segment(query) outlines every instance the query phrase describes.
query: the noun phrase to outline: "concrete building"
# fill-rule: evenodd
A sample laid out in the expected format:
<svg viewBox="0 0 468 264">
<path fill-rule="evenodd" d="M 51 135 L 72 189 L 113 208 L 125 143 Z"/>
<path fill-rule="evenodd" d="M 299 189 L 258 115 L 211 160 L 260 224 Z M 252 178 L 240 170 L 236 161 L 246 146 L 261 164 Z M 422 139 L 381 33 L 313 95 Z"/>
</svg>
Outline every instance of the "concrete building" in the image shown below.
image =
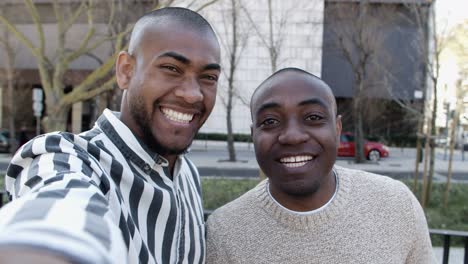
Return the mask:
<svg viewBox="0 0 468 264">
<path fill-rule="evenodd" d="M 330 28 L 339 24 L 330 21 L 331 14 L 328 8 L 335 2 L 355 4 L 352 0 L 297 0 L 293 1 L 271 0 L 271 9 L 266 0 L 242 1 L 238 11 L 239 50 L 234 78 L 235 96 L 233 102 L 232 120 L 235 133 L 249 134 L 251 121 L 248 103 L 255 88 L 268 76 L 273 72 L 271 48 L 275 48 L 277 56 L 275 62 L 277 70 L 284 67 L 300 67 L 318 76 L 322 76 L 331 86 L 336 94 L 339 102 L 350 100 L 352 96 L 352 79 L 349 68 L 332 48 L 334 39 L 330 37 Z M 232 7 L 230 1 L 222 0 L 200 11 L 213 26 L 221 42 L 223 55 L 222 59 L 223 73 L 219 83 L 217 103 L 212 114 L 201 131 L 205 133 L 226 133 L 226 103 L 229 71 L 229 56 L 232 49 Z M 385 27 L 390 36 L 384 47 L 392 54 L 395 72 L 395 79 L 389 79 L 385 91 L 390 87 L 400 99 L 412 100 L 415 91 L 424 89 L 424 77 L 420 70 L 421 65 L 408 60 L 408 54 L 412 53 L 411 47 L 402 48 L 402 43 L 411 41 L 414 30 L 411 26 L 395 27 L 395 23 L 404 25 L 404 21 L 393 21 Z M 86 56 L 82 56 L 72 63 L 66 82 L 72 87 L 81 81 L 86 74 L 96 67 L 111 54 L 111 44 L 105 43 Z M 3 0 L 0 4 L 1 10 L 20 30 L 37 43 L 37 35 L 30 16 L 24 15 L 26 11 L 21 0 Z M 35 66 L 35 59 L 25 47 L 15 42 L 17 49 L 17 56 L 15 64 L 17 71 L 17 81 L 27 88 L 40 83 Z M 54 43 L 57 36 L 51 0 L 36 0 L 47 38 L 47 49 L 52 58 L 56 47 Z M 89 127 L 96 107 L 95 102 L 87 102 L 83 105 L 75 106 L 74 123 L 69 130 L 78 131 Z M 79 44 L 87 29 L 86 19 L 82 17 L 73 26 L 67 37 L 67 47 L 73 49 Z M 155 1 L 136 1 L 132 6 L 134 12 L 124 12 L 118 17 L 130 23 L 147 9 L 147 5 Z M 98 33 L 102 35 L 107 33 L 108 8 L 102 7 L 95 14 Z M 376 0 L 372 2 L 402 9 L 402 3 L 411 2 L 429 2 L 424 0 L 416 1 Z M 30 96 L 26 95 L 21 108 L 28 110 L 23 121 L 31 126 L 34 120 L 28 109 L 30 105 Z M 80 2 L 76 0 L 63 1 L 64 7 L 72 8 Z M 375 87 L 373 97 L 380 97 L 383 87 Z M 175 1 L 178 6 L 184 6 L 193 1 Z M 0 61 L 5 61 L 4 51 L 0 48 Z M 2 114 L 2 127 L 6 126 L 6 114 Z M 204 1 L 197 1 L 199 7 Z M 270 39 L 270 26 L 272 34 Z"/>
<path fill-rule="evenodd" d="M 365 114 L 363 123 L 365 134 L 369 136 L 384 136 L 387 140 L 393 137 L 415 135 L 417 127 L 415 118 L 410 111 L 404 111 L 396 101 L 420 112 L 423 106 L 423 99 L 431 97 L 425 66 L 428 61 L 428 16 L 432 1 L 420 0 L 371 0 L 366 2 L 362 1 L 342 0 L 327 0 L 325 3 L 323 52 L 322 61 L 322 77 L 333 89 L 337 99 L 340 114 L 342 114 L 344 129 L 352 131 L 353 127 L 351 106 L 353 99 L 356 95 L 356 78 L 361 78 L 364 85 L 362 93 Z M 363 60 L 367 60 L 363 66 Z"/>
</svg>

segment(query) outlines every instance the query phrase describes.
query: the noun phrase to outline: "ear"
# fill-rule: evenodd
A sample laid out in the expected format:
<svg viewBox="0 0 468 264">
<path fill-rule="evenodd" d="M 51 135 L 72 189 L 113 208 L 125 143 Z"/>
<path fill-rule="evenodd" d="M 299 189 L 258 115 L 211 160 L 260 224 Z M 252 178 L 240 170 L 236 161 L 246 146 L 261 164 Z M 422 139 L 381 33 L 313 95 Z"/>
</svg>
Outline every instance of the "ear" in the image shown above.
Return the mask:
<svg viewBox="0 0 468 264">
<path fill-rule="evenodd" d="M 116 80 L 118 85 L 120 89 L 124 90 L 128 88 L 130 82 L 133 75 L 135 64 L 135 60 L 132 55 L 125 51 L 121 51 L 118 55 L 116 62 Z"/>
<path fill-rule="evenodd" d="M 336 130 L 337 142 L 340 142 L 340 137 L 342 130 L 342 126 L 341 115 L 337 115 L 336 120 Z"/>
</svg>

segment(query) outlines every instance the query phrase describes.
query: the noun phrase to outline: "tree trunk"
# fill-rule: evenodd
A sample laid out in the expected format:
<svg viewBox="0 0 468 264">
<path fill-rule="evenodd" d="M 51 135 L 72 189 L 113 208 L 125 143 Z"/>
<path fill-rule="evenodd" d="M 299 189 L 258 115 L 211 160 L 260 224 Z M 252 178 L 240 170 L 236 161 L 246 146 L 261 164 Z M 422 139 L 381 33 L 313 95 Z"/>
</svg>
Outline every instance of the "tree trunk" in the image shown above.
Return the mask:
<svg viewBox="0 0 468 264">
<path fill-rule="evenodd" d="M 414 176 L 413 189 L 413 193 L 417 196 L 418 188 L 419 168 L 419 164 L 422 157 L 421 156 L 422 153 L 421 136 L 423 134 L 424 114 L 423 116 L 418 118 L 418 124 L 416 147 L 416 152 L 415 169 Z"/>
<path fill-rule="evenodd" d="M 423 180 L 422 192 L 420 200 L 422 208 L 424 209 L 426 207 L 427 203 L 426 204 L 427 198 L 426 200 L 427 195 L 428 187 L 427 189 L 428 182 L 427 171 L 429 155 L 430 143 L 430 133 L 432 124 L 432 120 L 431 122 L 428 122 L 429 126 L 427 129 L 426 133 L 425 142 L 424 159 Z"/>
<path fill-rule="evenodd" d="M 233 162 L 237 161 L 236 156 L 234 144 L 233 130 L 232 125 L 232 92 L 230 87 L 229 90 L 230 95 L 228 97 L 228 102 L 226 108 L 227 115 L 226 119 L 227 123 L 227 145 L 229 157 L 229 161 Z"/>
<path fill-rule="evenodd" d="M 444 194 L 443 203 L 444 208 L 447 209 L 448 205 L 449 196 L 451 185 L 452 169 L 453 155 L 455 146 L 455 142 L 456 132 L 459 122 L 461 112 L 463 108 L 463 99 L 464 95 L 461 89 L 462 89 L 461 85 L 461 81 L 458 80 L 456 90 L 457 88 L 457 96 L 455 112 L 454 114 L 450 132 L 450 141 L 449 158 L 447 178 L 446 186 Z M 462 148 L 463 150 L 463 143 Z"/>
<path fill-rule="evenodd" d="M 358 90 L 354 99 L 353 100 L 353 116 L 355 120 L 354 136 L 355 146 L 355 163 L 361 163 L 365 162 L 364 151 L 362 121 L 362 115 L 361 106 L 362 100 L 361 95 L 362 87 L 362 83 L 358 81 L 356 87 Z"/>
<path fill-rule="evenodd" d="M 47 116 L 42 119 L 42 130 L 46 132 L 62 131 L 66 131 L 69 112 L 71 107 L 70 106 L 67 106 L 63 107 L 58 107 L 50 109 L 49 107 L 47 110 Z M 49 103 L 48 105 L 53 105 Z"/>
<path fill-rule="evenodd" d="M 238 159 L 236 159 L 236 154 L 234 144 L 234 140 L 232 128 L 232 123 L 230 119 L 231 118 L 231 114 L 228 114 L 227 123 L 227 128 L 228 132 L 227 137 L 227 144 L 229 157 L 229 161 L 234 162 Z"/>
<path fill-rule="evenodd" d="M 232 125 L 232 108 L 234 92 L 234 78 L 236 67 L 237 62 L 238 40 L 238 32 L 237 28 L 238 10 L 237 4 L 235 0 L 231 0 L 231 4 L 232 8 L 231 12 L 232 18 L 232 51 L 231 51 L 229 64 L 230 64 L 228 79 L 228 95 L 226 107 L 227 136 L 227 145 L 229 157 L 229 161 L 233 162 L 237 161 L 236 156 L 234 144 L 233 130 Z"/>
<path fill-rule="evenodd" d="M 429 171 L 427 188 L 425 200 L 425 204 L 428 205 L 430 198 L 432 187 L 433 177 L 434 173 L 435 159 L 435 143 L 436 127 L 437 107 L 438 103 L 437 94 L 437 90 L 436 86 L 438 81 L 434 81 L 434 103 L 431 115 L 432 113 L 430 136 L 429 140 L 430 144 L 430 154 Z"/>
<path fill-rule="evenodd" d="M 15 153 L 17 149 L 16 131 L 15 123 L 16 115 L 16 108 L 14 92 L 14 76 L 15 72 L 14 67 L 14 61 L 15 53 L 14 48 L 10 45 L 8 33 L 6 31 L 4 35 L 6 58 L 6 66 L 7 88 L 7 104 L 9 112 L 8 122 L 9 134 L 9 142 L 10 146 L 9 153 Z"/>
</svg>

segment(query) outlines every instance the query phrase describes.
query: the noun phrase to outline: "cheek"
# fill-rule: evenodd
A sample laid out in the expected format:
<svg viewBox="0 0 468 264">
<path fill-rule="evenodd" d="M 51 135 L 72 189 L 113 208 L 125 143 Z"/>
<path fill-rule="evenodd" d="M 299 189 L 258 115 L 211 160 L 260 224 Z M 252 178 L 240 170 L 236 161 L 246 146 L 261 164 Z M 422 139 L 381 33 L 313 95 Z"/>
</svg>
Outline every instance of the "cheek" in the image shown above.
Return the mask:
<svg viewBox="0 0 468 264">
<path fill-rule="evenodd" d="M 257 159 L 260 160 L 264 160 L 268 159 L 271 149 L 272 146 L 274 142 L 273 140 L 273 136 L 268 134 L 263 133 L 261 134 L 254 134 L 253 136 L 254 148 L 257 155 Z"/>
<path fill-rule="evenodd" d="M 204 100 L 204 104 L 206 109 L 210 112 L 213 108 L 215 104 L 216 100 L 216 93 L 217 95 L 216 89 L 207 89 L 203 92 Z"/>
</svg>

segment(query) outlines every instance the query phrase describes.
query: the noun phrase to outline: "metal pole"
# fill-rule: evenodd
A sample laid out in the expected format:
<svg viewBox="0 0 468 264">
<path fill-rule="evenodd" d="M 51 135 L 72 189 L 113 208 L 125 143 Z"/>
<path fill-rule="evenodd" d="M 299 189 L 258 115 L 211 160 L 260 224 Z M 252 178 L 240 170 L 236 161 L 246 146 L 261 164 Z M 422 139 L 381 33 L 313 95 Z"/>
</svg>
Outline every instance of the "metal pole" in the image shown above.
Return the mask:
<svg viewBox="0 0 468 264">
<path fill-rule="evenodd" d="M 444 264 L 448 264 L 450 247 L 450 235 L 446 234 L 447 235 L 444 235 L 443 253 L 443 259 L 442 263 Z"/>
<path fill-rule="evenodd" d="M 40 117 L 36 117 L 36 135 L 39 135 L 40 133 Z"/>
</svg>

